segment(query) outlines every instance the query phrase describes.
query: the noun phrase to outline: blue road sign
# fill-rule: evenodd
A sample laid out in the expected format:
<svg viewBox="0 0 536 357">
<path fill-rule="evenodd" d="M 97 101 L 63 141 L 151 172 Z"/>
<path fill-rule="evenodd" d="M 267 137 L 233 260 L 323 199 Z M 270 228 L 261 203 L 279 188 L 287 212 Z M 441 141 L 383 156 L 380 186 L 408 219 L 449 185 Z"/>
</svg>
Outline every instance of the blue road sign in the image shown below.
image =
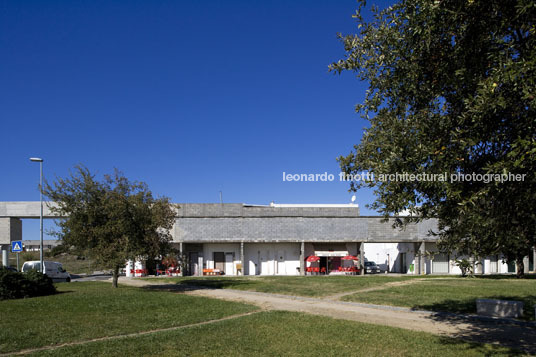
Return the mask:
<svg viewBox="0 0 536 357">
<path fill-rule="evenodd" d="M 18 252 L 22 252 L 23 250 L 23 246 L 22 241 L 12 241 L 11 244 L 11 250 L 13 253 Z"/>
</svg>

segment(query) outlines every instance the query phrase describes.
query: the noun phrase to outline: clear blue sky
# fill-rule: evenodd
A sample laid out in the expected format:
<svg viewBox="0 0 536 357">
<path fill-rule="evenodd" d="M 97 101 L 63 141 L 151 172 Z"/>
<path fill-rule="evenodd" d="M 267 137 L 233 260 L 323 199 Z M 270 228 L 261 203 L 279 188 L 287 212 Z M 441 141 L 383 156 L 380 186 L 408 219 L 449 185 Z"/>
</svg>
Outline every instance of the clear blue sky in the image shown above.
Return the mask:
<svg viewBox="0 0 536 357">
<path fill-rule="evenodd" d="M 357 7 L 355 0 L 289 1 L 0 1 L 0 117 L 2 122 L 0 201 L 38 200 L 39 165 L 28 160 L 32 155 L 44 158 L 45 177 L 50 180 L 67 175 L 74 165 L 81 163 L 97 174 L 109 173 L 116 167 L 132 180 L 145 181 L 156 195 L 166 195 L 176 202 L 218 202 L 222 190 L 224 202 L 267 203 L 348 203 L 351 195 L 346 183 L 311 183 L 283 182 L 282 173 L 339 173 L 336 156 L 347 154 L 360 139 L 366 123 L 354 113 L 354 105 L 362 100 L 366 86 L 349 73 L 340 76 L 328 73 L 328 64 L 343 57 L 344 51 L 335 34 L 355 32 L 355 23 L 351 16 Z M 363 214 L 375 214 L 363 207 L 374 199 L 370 191 L 359 191 L 356 196 Z M 24 239 L 37 239 L 38 224 L 24 221 Z"/>
</svg>

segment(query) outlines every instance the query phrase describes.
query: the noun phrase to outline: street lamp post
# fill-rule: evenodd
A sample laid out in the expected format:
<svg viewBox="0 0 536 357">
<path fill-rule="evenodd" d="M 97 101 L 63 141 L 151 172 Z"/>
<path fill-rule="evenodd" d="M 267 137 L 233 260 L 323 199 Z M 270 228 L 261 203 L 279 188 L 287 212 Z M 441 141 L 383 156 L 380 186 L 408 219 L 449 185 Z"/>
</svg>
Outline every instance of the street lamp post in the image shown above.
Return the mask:
<svg viewBox="0 0 536 357">
<path fill-rule="evenodd" d="M 44 272 L 43 251 L 43 196 L 42 192 L 43 188 L 43 159 L 41 158 L 37 158 L 33 157 L 35 158 L 30 158 L 30 161 L 35 162 L 39 162 L 40 164 L 40 272 Z"/>
</svg>

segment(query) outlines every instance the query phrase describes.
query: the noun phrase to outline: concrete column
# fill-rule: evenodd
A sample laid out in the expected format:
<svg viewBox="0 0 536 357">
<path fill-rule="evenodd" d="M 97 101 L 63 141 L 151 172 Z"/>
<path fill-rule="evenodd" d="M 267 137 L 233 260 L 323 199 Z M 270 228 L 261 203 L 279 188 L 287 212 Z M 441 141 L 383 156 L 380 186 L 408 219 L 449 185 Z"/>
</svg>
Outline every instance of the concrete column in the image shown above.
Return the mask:
<svg viewBox="0 0 536 357">
<path fill-rule="evenodd" d="M 420 243 L 413 243 L 414 249 L 414 269 L 413 274 L 418 275 L 420 271 L 420 260 L 419 256 L 420 250 Z"/>
<path fill-rule="evenodd" d="M 8 252 L 9 246 L 7 245 L 3 245 L 2 247 L 1 245 L 2 255 L 2 263 L 3 267 L 9 267 Z"/>
<path fill-rule="evenodd" d="M 300 275 L 303 276 L 305 275 L 305 245 L 304 241 L 302 241 L 300 247 Z"/>
<path fill-rule="evenodd" d="M 12 241 L 17 241 L 22 240 L 22 223 L 21 219 L 12 217 L 2 217 L 0 220 L 0 249 L 2 252 L 2 266 L 8 267 L 9 265 L 8 254 Z"/>
<path fill-rule="evenodd" d="M 528 274 L 529 272 L 529 257 L 527 256 L 523 258 L 524 270 L 524 274 Z"/>
<path fill-rule="evenodd" d="M 203 256 L 199 255 L 198 258 L 198 264 L 197 275 L 199 276 L 203 276 Z"/>
<path fill-rule="evenodd" d="M 536 247 L 533 247 L 533 271 L 536 272 Z M 536 312 L 536 308 L 535 306 L 535 310 Z"/>
<path fill-rule="evenodd" d="M 423 242 L 417 242 L 419 243 L 414 243 L 414 249 L 416 257 L 415 258 L 415 265 L 414 274 L 417 275 L 422 275 L 425 270 L 425 243 Z"/>
<path fill-rule="evenodd" d="M 365 255 L 364 248 L 364 242 L 359 242 L 359 257 L 360 271 L 360 275 L 364 275 L 365 271 L 364 260 Z"/>
<path fill-rule="evenodd" d="M 425 242 L 421 242 L 420 251 L 420 274 L 426 274 L 426 257 Z"/>
<path fill-rule="evenodd" d="M 241 270 L 241 274 L 242 276 L 245 275 L 245 270 L 244 253 L 244 244 L 243 240 L 240 244 L 240 254 Z"/>
<path fill-rule="evenodd" d="M 187 270 L 186 261 L 183 255 L 183 243 L 181 242 L 179 242 L 179 258 L 180 276 L 184 276 L 185 272 L 186 268 Z"/>
</svg>

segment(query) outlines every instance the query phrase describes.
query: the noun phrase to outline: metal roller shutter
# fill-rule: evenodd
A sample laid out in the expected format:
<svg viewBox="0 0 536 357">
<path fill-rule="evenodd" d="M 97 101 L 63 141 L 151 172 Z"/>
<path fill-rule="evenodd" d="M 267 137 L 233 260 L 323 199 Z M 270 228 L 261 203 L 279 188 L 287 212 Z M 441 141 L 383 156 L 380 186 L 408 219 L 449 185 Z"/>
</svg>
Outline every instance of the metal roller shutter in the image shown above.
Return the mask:
<svg viewBox="0 0 536 357">
<path fill-rule="evenodd" d="M 433 274 L 448 274 L 449 270 L 448 263 L 448 256 L 445 254 L 436 254 L 433 259 L 433 265 L 432 270 Z"/>
</svg>

